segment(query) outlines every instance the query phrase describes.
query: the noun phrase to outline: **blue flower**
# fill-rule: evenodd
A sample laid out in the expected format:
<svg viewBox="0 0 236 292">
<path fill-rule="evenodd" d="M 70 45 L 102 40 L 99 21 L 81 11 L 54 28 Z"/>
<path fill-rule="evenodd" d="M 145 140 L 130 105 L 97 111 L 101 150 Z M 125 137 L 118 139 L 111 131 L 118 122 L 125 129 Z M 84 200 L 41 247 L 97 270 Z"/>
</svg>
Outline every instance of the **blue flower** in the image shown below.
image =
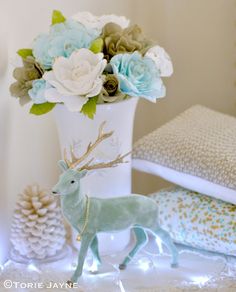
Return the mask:
<svg viewBox="0 0 236 292">
<path fill-rule="evenodd" d="M 42 34 L 37 37 L 34 41 L 33 46 L 33 54 L 38 62 L 41 64 L 44 69 L 51 69 L 54 59 L 59 56 L 69 57 L 73 51 L 82 48 L 89 48 L 92 41 L 98 37 L 98 31 L 96 30 L 86 28 L 81 24 L 77 22 L 72 20 L 68 20 L 63 23 L 59 23 L 52 26 L 50 30 L 49 34 Z"/>
<path fill-rule="evenodd" d="M 164 97 L 166 92 L 165 87 L 160 77 L 159 71 L 157 67 L 152 59 L 148 57 L 143 57 L 139 52 L 135 52 L 131 54 L 119 54 L 113 57 L 110 62 L 112 66 L 114 74 L 116 75 L 118 79 L 120 84 L 120 88 L 121 92 L 131 96 L 138 97 L 142 97 L 151 101 L 155 102 L 157 98 Z"/>
<path fill-rule="evenodd" d="M 47 101 L 45 98 L 45 90 L 51 87 L 44 79 L 38 79 L 33 81 L 32 86 L 33 86 L 32 89 L 29 90 L 28 93 L 32 100 L 34 104 L 41 104 L 47 102 Z"/>
</svg>

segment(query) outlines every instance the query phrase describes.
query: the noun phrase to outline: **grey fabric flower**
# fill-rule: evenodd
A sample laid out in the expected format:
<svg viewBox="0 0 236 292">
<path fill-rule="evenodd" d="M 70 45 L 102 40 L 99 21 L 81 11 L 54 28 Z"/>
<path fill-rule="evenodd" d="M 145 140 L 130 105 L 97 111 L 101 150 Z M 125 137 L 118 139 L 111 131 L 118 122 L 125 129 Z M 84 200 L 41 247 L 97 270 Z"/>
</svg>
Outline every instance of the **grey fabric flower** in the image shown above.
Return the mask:
<svg viewBox="0 0 236 292">
<path fill-rule="evenodd" d="M 106 77 L 105 81 L 103 85 L 104 88 L 109 96 L 114 96 L 117 92 L 119 86 L 119 82 L 118 80 L 114 74 L 108 74 Z"/>
<path fill-rule="evenodd" d="M 119 82 L 117 78 L 114 74 L 107 74 L 104 81 L 103 86 L 103 88 L 100 94 L 98 99 L 98 103 L 108 103 L 117 102 L 123 100 L 126 96 L 126 94 L 121 93 L 119 90 Z"/>
<path fill-rule="evenodd" d="M 101 36 L 104 41 L 104 46 L 103 50 L 105 57 L 109 60 L 115 55 L 123 53 L 138 51 L 142 53 L 145 53 L 152 43 L 146 39 L 143 35 L 141 29 L 138 25 L 133 25 L 125 29 L 123 29 L 118 25 L 114 23 L 109 23 L 104 26 L 103 31 Z"/>
<path fill-rule="evenodd" d="M 15 97 L 19 98 L 20 104 L 23 105 L 31 100 L 29 96 L 28 92 L 32 87 L 32 83 L 35 79 L 39 79 L 43 76 L 43 71 L 39 64 L 38 64 L 32 56 L 29 56 L 24 59 L 23 60 L 23 66 L 21 67 L 17 67 L 13 72 L 13 76 L 17 81 L 12 84 L 11 83 L 10 89 L 11 95 Z"/>
</svg>

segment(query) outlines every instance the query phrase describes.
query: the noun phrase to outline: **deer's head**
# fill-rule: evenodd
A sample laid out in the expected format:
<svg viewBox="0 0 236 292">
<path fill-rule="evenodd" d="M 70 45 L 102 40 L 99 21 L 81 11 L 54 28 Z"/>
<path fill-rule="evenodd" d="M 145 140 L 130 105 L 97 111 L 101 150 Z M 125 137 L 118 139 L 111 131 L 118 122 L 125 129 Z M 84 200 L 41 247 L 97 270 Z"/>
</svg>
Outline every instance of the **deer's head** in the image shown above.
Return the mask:
<svg viewBox="0 0 236 292">
<path fill-rule="evenodd" d="M 63 196 L 71 194 L 79 190 L 80 186 L 80 180 L 86 175 L 87 171 L 85 170 L 79 171 L 75 169 L 69 169 L 67 165 L 64 160 L 59 160 L 58 164 L 63 171 L 63 172 L 60 176 L 58 183 L 53 187 L 52 192 L 53 194 L 57 195 L 61 195 Z"/>
<path fill-rule="evenodd" d="M 131 153 L 123 155 L 119 155 L 113 160 L 105 163 L 103 162 L 92 164 L 95 158 L 88 159 L 93 150 L 104 140 L 110 137 L 114 132 L 110 132 L 104 133 L 103 130 L 105 123 L 104 121 L 100 126 L 98 136 L 94 143 L 90 142 L 85 153 L 80 157 L 78 157 L 75 155 L 73 147 L 70 148 L 70 152 L 71 160 L 68 159 L 66 149 L 64 152 L 64 160 L 60 160 L 58 163 L 63 172 L 60 177 L 58 183 L 53 187 L 52 192 L 54 194 L 61 195 L 65 196 L 73 193 L 79 190 L 80 186 L 80 180 L 86 175 L 88 171 L 97 169 L 114 167 L 121 163 L 124 163 L 124 158 Z M 82 165 L 85 160 L 89 161 Z"/>
</svg>

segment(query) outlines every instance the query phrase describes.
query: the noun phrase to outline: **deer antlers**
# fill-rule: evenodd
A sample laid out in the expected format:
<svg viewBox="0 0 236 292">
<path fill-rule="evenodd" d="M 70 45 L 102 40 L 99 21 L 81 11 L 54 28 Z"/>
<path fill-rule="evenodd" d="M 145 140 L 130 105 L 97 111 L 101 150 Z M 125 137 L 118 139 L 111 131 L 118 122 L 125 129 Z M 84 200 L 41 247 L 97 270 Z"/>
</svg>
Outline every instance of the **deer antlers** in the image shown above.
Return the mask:
<svg viewBox="0 0 236 292">
<path fill-rule="evenodd" d="M 100 143 L 111 136 L 112 136 L 113 132 L 113 131 L 105 133 L 104 134 L 103 130 L 106 123 L 105 120 L 100 126 L 98 136 L 94 143 L 90 142 L 85 153 L 80 157 L 76 157 L 75 153 L 74 155 L 74 150 L 72 146 L 70 147 L 71 161 L 67 159 L 66 150 L 65 148 L 64 152 L 64 159 L 68 166 L 68 167 L 72 169 L 77 167 L 81 162 L 85 160 Z M 79 168 L 79 170 L 90 170 L 97 169 L 114 167 L 121 163 L 124 163 L 123 159 L 131 153 L 131 152 L 128 153 L 123 155 L 119 154 L 115 159 L 106 163 L 102 163 L 90 164 L 93 162 L 94 158 L 90 159 L 87 163 Z"/>
</svg>

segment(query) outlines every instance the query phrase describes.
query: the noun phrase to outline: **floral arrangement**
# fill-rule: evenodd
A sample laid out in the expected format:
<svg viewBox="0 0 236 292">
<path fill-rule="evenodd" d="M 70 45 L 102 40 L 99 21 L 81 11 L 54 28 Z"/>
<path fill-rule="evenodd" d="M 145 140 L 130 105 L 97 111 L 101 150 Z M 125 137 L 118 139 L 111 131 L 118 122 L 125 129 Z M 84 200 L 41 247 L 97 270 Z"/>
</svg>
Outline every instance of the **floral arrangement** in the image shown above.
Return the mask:
<svg viewBox="0 0 236 292">
<path fill-rule="evenodd" d="M 139 26 L 135 25 L 129 25 L 129 20 L 122 16 L 108 15 L 97 17 L 87 12 L 81 12 L 66 20 L 60 11 L 53 11 L 51 27 L 48 33 L 41 34 L 34 39 L 31 48 L 20 49 L 17 53 L 22 58 L 22 66 L 14 69 L 13 75 L 16 80 L 10 87 L 11 94 L 19 99 L 21 105 L 32 102 L 30 113 L 38 115 L 44 114 L 52 110 L 57 103 L 63 103 L 71 112 L 82 112 L 92 119 L 96 111 L 96 104 L 115 102 L 131 97 L 141 97 L 153 102 L 158 98 L 165 96 L 165 87 L 161 78 L 172 74 L 173 70 L 170 58 L 163 48 L 156 45 L 144 36 Z"/>
</svg>

